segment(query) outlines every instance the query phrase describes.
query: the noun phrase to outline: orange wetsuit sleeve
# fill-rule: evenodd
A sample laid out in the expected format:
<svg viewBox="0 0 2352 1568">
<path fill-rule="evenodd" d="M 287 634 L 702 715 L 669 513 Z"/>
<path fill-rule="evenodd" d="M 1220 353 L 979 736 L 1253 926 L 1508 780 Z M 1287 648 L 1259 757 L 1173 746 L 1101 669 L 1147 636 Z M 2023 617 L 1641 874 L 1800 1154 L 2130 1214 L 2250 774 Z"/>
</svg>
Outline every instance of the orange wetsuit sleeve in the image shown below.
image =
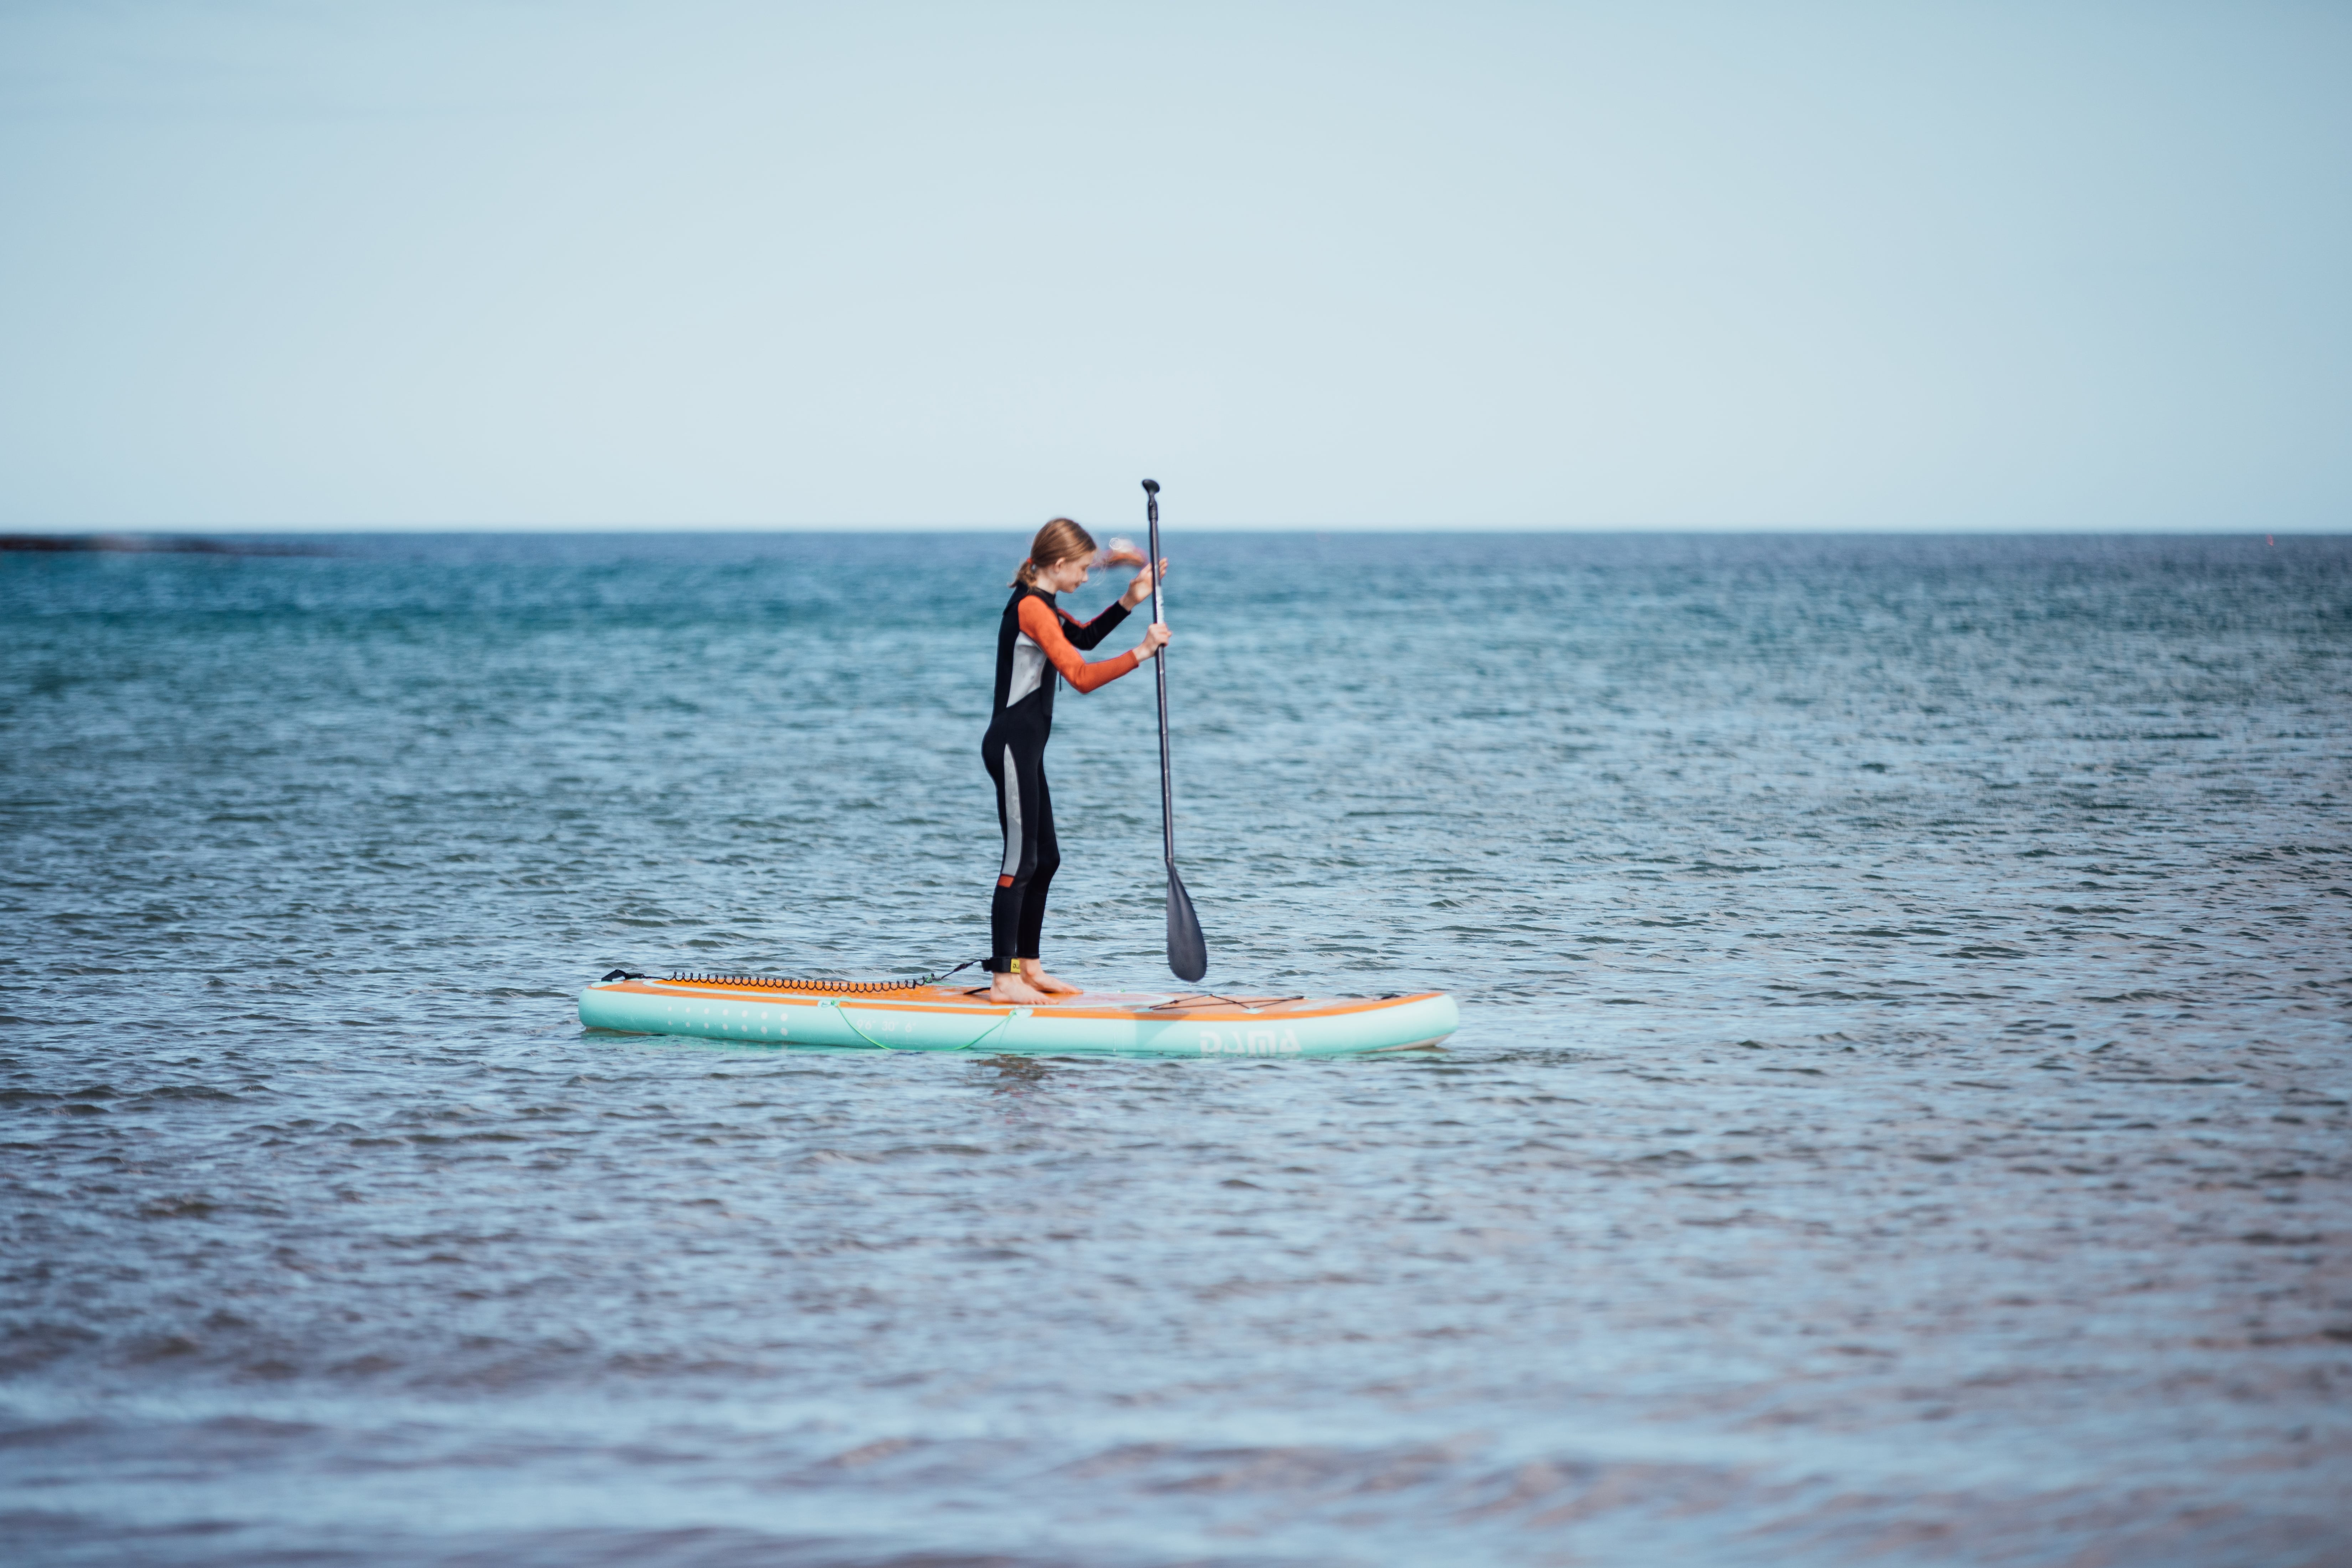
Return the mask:
<svg viewBox="0 0 2352 1568">
<path fill-rule="evenodd" d="M 1038 645 L 1061 676 L 1081 693 L 1090 691 L 1136 668 L 1139 661 L 1132 650 L 1093 664 L 1085 660 L 1066 634 L 1059 617 L 1040 598 L 1025 597 L 1019 605 L 1018 619 L 1021 630 Z"/>
</svg>

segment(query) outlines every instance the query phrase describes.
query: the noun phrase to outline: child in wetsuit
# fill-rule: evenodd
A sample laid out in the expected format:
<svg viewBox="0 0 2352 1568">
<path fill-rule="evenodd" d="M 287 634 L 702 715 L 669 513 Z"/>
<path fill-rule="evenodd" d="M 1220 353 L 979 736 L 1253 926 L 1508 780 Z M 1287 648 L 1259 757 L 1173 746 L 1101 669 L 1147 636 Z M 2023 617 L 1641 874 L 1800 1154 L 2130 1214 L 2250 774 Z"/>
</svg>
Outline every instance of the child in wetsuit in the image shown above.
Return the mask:
<svg viewBox="0 0 2352 1568">
<path fill-rule="evenodd" d="M 1083 626 L 1056 606 L 1055 595 L 1081 587 L 1097 559 L 1097 544 L 1083 527 L 1066 518 L 1056 518 L 1038 531 L 1001 619 L 991 721 L 982 741 L 983 762 L 995 785 L 1004 853 L 992 903 L 992 1001 L 1034 1004 L 1079 990 L 1044 973 L 1040 960 L 1042 926 L 1048 889 L 1059 859 L 1042 755 L 1051 731 L 1053 697 L 1058 676 L 1084 694 L 1130 672 L 1170 639 L 1165 625 L 1150 626 L 1138 649 L 1090 664 L 1078 652 L 1094 647 L 1152 592 L 1153 570 L 1139 556 L 1125 552 L 1115 557 L 1143 566 L 1118 601 Z"/>
</svg>

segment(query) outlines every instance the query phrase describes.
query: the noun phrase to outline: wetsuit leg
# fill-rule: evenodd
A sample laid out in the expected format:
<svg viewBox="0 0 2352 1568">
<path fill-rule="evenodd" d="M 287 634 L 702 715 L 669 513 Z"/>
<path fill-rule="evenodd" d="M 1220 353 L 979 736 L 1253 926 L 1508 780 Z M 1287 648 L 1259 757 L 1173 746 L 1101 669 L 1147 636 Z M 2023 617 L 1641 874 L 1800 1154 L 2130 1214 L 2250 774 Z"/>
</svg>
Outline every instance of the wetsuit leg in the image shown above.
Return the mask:
<svg viewBox="0 0 2352 1568">
<path fill-rule="evenodd" d="M 992 902 L 992 951 L 988 967 L 995 973 L 1015 970 L 1017 957 L 1036 955 L 1035 935 L 1042 928 L 1044 889 L 1038 883 L 1041 828 L 1050 844 L 1050 820 L 1043 787 L 1042 746 L 992 740 L 983 759 L 996 787 L 1004 852 Z M 1026 917 L 1033 888 L 1038 899 L 1034 921 Z M 1024 929 L 1030 933 L 1026 949 L 1023 945 Z"/>
<path fill-rule="evenodd" d="M 1060 862 L 1050 798 L 1050 789 L 1043 770 L 1042 757 L 1035 772 L 1036 799 L 1035 858 L 1019 918 L 1015 957 L 1035 961 L 1041 958 L 1042 929 L 1050 884 Z"/>
</svg>

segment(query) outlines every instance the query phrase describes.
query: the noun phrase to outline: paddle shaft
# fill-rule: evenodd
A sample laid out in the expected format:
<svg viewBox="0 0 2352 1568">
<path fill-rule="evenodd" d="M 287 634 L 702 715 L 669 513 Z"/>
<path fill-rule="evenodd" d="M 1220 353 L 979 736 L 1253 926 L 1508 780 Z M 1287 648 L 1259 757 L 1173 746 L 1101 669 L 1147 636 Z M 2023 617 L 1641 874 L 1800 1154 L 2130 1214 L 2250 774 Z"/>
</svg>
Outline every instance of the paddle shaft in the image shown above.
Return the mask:
<svg viewBox="0 0 2352 1568">
<path fill-rule="evenodd" d="M 1162 645 L 1154 657 L 1163 816 L 1163 853 L 1166 863 L 1172 872 L 1174 865 L 1171 765 L 1168 703 L 1166 646 Z M 1158 501 L 1156 489 L 1148 493 L 1149 560 L 1151 575 L 1151 625 L 1162 624 Z"/>
<path fill-rule="evenodd" d="M 1186 982 L 1198 982 L 1205 973 L 1208 963 L 1205 943 L 1190 896 L 1175 866 L 1173 841 L 1172 778 L 1167 701 L 1166 654 L 1164 643 L 1158 653 L 1156 678 L 1160 752 L 1164 853 L 1168 885 L 1167 915 L 1168 956 L 1171 972 Z M 1157 482 L 1147 479 L 1142 483 L 1149 499 L 1150 552 L 1153 623 L 1161 625 L 1159 527 Z"/>
</svg>

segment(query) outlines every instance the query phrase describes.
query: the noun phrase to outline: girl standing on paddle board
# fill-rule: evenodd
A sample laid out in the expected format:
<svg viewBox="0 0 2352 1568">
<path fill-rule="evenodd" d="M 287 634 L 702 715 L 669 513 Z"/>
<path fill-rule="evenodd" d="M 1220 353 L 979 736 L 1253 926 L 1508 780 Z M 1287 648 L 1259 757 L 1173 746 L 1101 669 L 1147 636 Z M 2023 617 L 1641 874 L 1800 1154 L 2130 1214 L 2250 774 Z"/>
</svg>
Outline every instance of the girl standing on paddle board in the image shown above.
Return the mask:
<svg viewBox="0 0 2352 1568">
<path fill-rule="evenodd" d="M 1129 550 L 1110 557 L 1144 566 L 1118 601 L 1083 626 L 1056 606 L 1055 595 L 1082 586 L 1097 557 L 1097 543 L 1080 524 L 1057 517 L 1039 531 L 1018 574 L 1000 626 L 992 719 L 982 742 L 983 762 L 994 784 L 1005 852 L 992 903 L 991 1001 L 1034 1005 L 1080 989 L 1045 973 L 1039 957 L 1047 889 L 1060 862 L 1042 756 L 1050 733 L 1056 674 L 1084 694 L 1129 672 L 1170 640 L 1165 625 L 1150 626 L 1139 648 L 1096 663 L 1082 659 L 1079 650 L 1094 647 L 1152 592 L 1152 568 Z"/>
</svg>

